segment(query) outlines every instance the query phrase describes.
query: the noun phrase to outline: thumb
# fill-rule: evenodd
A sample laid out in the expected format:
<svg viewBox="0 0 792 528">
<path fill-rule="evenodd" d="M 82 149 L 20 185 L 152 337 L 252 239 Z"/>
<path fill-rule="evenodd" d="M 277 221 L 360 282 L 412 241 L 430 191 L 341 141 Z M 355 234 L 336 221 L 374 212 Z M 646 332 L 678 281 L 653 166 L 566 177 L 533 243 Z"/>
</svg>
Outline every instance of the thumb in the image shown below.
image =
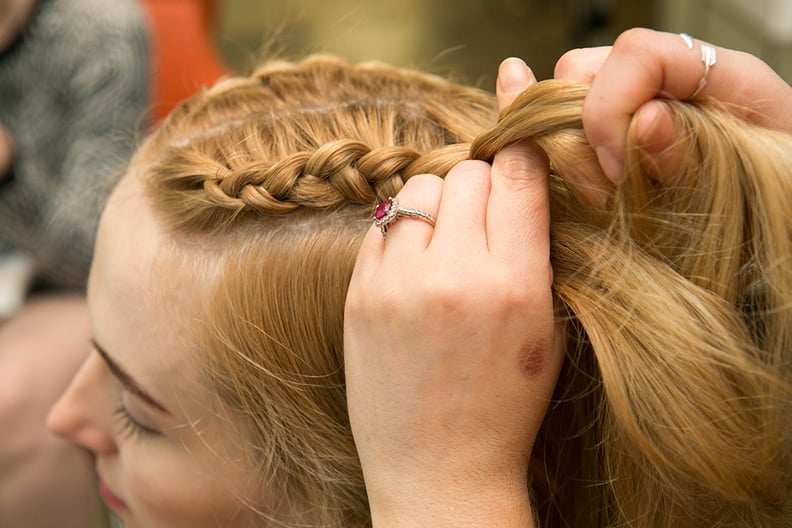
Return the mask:
<svg viewBox="0 0 792 528">
<path fill-rule="evenodd" d="M 679 136 L 673 117 L 668 107 L 658 101 L 650 101 L 641 106 L 634 116 L 634 126 L 632 127 L 633 139 L 635 143 L 641 150 L 641 167 L 650 176 L 660 182 L 665 183 L 672 181 L 684 162 L 684 149 L 677 148 Z"/>
<path fill-rule="evenodd" d="M 501 112 L 515 100 L 520 93 L 530 86 L 536 83 L 536 79 L 532 71 L 523 60 L 515 57 L 511 57 L 504 60 L 499 67 L 496 85 L 496 92 L 498 111 Z"/>
</svg>

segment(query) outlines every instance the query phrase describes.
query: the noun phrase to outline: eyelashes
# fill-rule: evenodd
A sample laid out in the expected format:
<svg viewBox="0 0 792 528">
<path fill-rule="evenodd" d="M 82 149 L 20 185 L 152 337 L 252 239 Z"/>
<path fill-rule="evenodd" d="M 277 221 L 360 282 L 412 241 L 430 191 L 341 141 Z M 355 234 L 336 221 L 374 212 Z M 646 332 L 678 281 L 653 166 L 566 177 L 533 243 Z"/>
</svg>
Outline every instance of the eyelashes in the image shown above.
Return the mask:
<svg viewBox="0 0 792 528">
<path fill-rule="evenodd" d="M 134 439 L 138 439 L 147 436 L 158 436 L 162 433 L 140 423 L 132 417 L 122 402 L 119 404 L 114 413 L 114 415 L 121 427 L 120 435 L 124 437 Z"/>
</svg>

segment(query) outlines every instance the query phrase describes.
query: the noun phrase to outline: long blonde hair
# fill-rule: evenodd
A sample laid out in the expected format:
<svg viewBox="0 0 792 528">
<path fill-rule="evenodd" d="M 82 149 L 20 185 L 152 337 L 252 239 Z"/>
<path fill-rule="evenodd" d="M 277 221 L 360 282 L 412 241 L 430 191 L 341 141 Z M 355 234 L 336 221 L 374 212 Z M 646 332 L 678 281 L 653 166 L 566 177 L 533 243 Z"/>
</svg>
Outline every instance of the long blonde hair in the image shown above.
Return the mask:
<svg viewBox="0 0 792 528">
<path fill-rule="evenodd" d="M 684 152 L 685 165 L 662 185 L 643 174 L 640 150 L 628 146 L 627 181 L 604 207 L 588 202 L 585 186 L 597 163 L 582 131 L 581 112 L 586 86 L 550 80 L 528 89 L 498 120 L 492 95 L 425 74 L 377 64 L 349 65 L 333 57 L 315 56 L 296 64 L 273 61 L 248 78 L 228 79 L 181 105 L 146 142 L 141 154 L 148 176 L 147 193 L 166 229 L 192 248 L 219 256 L 206 318 L 200 327 L 207 381 L 225 407 L 245 423 L 247 450 L 270 494 L 282 498 L 278 504 L 250 505 L 262 510 L 262 522 L 290 526 L 364 526 L 370 523 L 365 491 L 346 412 L 343 370 L 343 312 L 345 295 L 355 258 L 375 202 L 396 194 L 406 180 L 418 173 L 445 174 L 455 162 L 470 157 L 489 160 L 506 144 L 525 137 L 536 140 L 551 158 L 552 255 L 555 292 L 568 317 L 569 343 L 565 367 L 533 452 L 530 476 L 526 476 L 540 526 L 579 527 L 789 526 L 792 520 L 792 434 L 790 430 L 792 351 L 792 177 L 792 137 L 749 125 L 715 107 L 667 101 L 685 133 L 676 148 Z"/>
</svg>

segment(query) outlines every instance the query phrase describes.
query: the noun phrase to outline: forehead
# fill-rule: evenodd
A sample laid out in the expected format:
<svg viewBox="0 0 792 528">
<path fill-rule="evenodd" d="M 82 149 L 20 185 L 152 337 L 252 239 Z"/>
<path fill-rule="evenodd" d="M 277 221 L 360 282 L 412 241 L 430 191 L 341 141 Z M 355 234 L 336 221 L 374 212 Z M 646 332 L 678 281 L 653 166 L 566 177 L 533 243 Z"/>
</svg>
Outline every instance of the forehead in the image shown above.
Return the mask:
<svg viewBox="0 0 792 528">
<path fill-rule="evenodd" d="M 164 389 L 179 394 L 164 394 L 165 398 L 177 397 L 181 400 L 186 390 L 194 394 L 197 390 L 199 351 L 196 341 L 196 322 L 202 318 L 201 300 L 203 296 L 197 268 L 199 260 L 186 258 L 173 239 L 161 229 L 147 200 L 144 196 L 142 179 L 133 172 L 124 177 L 111 196 L 100 223 L 89 281 L 88 298 L 94 337 L 112 355 L 146 382 L 154 386 L 153 390 L 161 395 Z"/>
</svg>

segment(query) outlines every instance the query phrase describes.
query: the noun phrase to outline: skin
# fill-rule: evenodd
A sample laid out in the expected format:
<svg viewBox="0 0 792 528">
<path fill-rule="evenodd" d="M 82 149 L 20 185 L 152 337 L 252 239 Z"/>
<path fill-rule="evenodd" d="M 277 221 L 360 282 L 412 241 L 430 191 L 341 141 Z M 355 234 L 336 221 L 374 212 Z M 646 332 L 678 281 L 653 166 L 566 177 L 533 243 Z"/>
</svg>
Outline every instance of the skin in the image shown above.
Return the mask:
<svg viewBox="0 0 792 528">
<path fill-rule="evenodd" d="M 27 22 L 35 4 L 35 0 L 0 0 L 0 51 L 4 50 L 16 37 Z M 14 159 L 14 143 L 10 132 L 0 124 L 0 182 L 8 175 Z"/>
<path fill-rule="evenodd" d="M 654 99 L 661 98 L 688 100 L 695 91 L 704 72 L 699 47 L 711 44 L 695 39 L 692 51 L 679 35 L 644 29 L 631 29 L 619 36 L 612 47 L 577 49 L 567 53 L 557 62 L 554 77 L 591 83 L 591 89 L 584 103 L 583 124 L 588 140 L 596 150 L 604 172 L 614 184 L 622 181 L 624 149 L 631 120 L 635 119 L 634 131 L 637 142 L 648 154 L 648 168 L 655 177 L 662 181 L 672 174 L 678 159 L 671 148 L 677 136 L 672 118 Z M 792 88 L 761 60 L 747 53 L 717 47 L 717 62 L 710 70 L 707 83 L 694 100 L 701 101 L 713 98 L 751 122 L 771 128 L 792 132 Z"/>
<path fill-rule="evenodd" d="M 207 410 L 213 407 L 195 371 L 195 352 L 180 337 L 189 334 L 189 321 L 203 317 L 193 309 L 198 306 L 195 277 L 176 273 L 165 249 L 171 242 L 161 233 L 141 193 L 138 177 L 127 176 L 113 195 L 101 222 L 89 287 L 89 305 L 93 335 L 109 356 L 174 415 L 166 416 L 125 389 L 95 350 L 50 415 L 50 428 L 94 453 L 99 477 L 129 508 L 118 513 L 128 527 L 223 526 L 234 516 L 233 526 L 256 525 L 238 512 L 239 498 L 226 490 L 253 489 L 244 468 L 227 463 L 243 458 L 236 445 L 225 442 L 229 427 L 240 426 Z M 473 336 L 488 347 L 494 338 L 503 353 L 483 359 L 497 362 L 506 382 L 500 398 L 514 407 L 513 419 L 498 424 L 501 409 L 483 405 L 470 420 L 454 423 L 453 416 L 466 416 L 467 401 L 453 401 L 417 418 L 444 427 L 457 427 L 476 436 L 463 444 L 445 444 L 446 453 L 459 448 L 473 457 L 483 441 L 499 441 L 492 431 L 511 430 L 503 457 L 456 466 L 470 477 L 452 479 L 465 485 L 448 491 L 442 518 L 434 514 L 427 520 L 440 527 L 447 520 L 456 527 L 464 520 L 478 526 L 498 518 L 504 522 L 530 523 L 531 514 L 520 465 L 525 466 L 532 439 L 544 412 L 560 362 L 553 321 L 548 253 L 547 160 L 533 145 L 525 144 L 503 151 L 492 168 L 482 163 L 463 163 L 453 172 L 447 185 L 434 176 L 418 177 L 399 196 L 437 215 L 439 206 L 460 212 L 469 206 L 478 213 L 438 222 L 446 240 L 428 260 L 459 257 L 454 249 L 473 231 L 478 237 L 468 268 L 480 270 L 490 265 L 501 272 L 468 277 L 464 269 L 448 284 L 447 294 L 470 284 L 470 279 L 485 279 L 463 308 L 469 317 L 494 285 L 515 294 L 504 303 L 495 305 L 487 316 L 504 321 L 485 336 Z M 377 527 L 385 516 L 403 525 L 419 519 L 393 516 L 396 506 L 380 499 L 400 496 L 369 478 Z M 165 435 L 129 438 L 113 413 L 120 402 L 138 422 Z M 480 361 L 454 373 L 436 370 L 418 386 L 434 388 L 431 401 L 441 402 L 443 385 L 433 378 L 446 372 L 456 378 L 483 372 Z M 394 472 L 405 491 L 423 496 L 431 472 Z M 378 460 L 378 454 L 393 467 L 405 453 L 400 440 L 382 449 L 361 451 L 364 461 Z M 389 243 L 411 244 L 410 228 L 428 227 L 420 222 L 401 222 L 390 232 Z M 515 235 L 509 227 L 517 215 L 524 221 L 528 210 L 534 227 Z M 458 508 L 468 499 L 490 507 L 473 515 Z M 380 259 L 383 248 L 379 230 L 366 239 Z M 469 380 L 476 389 L 492 387 L 490 376 L 477 375 Z M 412 461 L 429 461 L 439 452 L 411 450 Z M 538 323 L 528 335 L 515 331 L 525 326 L 525 313 Z M 536 277 L 525 290 L 513 287 L 523 275 Z M 507 81 L 502 87 L 501 104 L 507 104 L 512 88 Z M 437 314 L 458 326 L 457 310 Z M 429 505 L 411 500 L 400 503 L 410 510 L 421 505 L 425 514 Z M 393 249 L 387 266 L 398 266 L 399 254 Z M 457 223 L 467 220 L 468 231 L 455 234 Z M 377 419 L 363 422 L 363 427 L 379 427 Z M 525 65 L 517 62 L 517 76 L 526 73 Z M 471 350 L 461 350 L 460 367 Z M 423 282 L 424 294 L 436 286 Z M 489 473 L 476 473 L 476 468 L 487 466 Z M 411 438 L 412 446 L 429 438 Z M 511 84 L 534 78 L 530 73 Z M 430 294 L 423 302 L 431 303 L 438 299 Z M 522 259 L 526 245 L 532 258 Z M 517 340 L 499 338 L 507 335 L 520 335 Z M 479 493 L 493 484 L 494 493 Z M 401 363 L 394 366 L 403 370 L 411 364 Z M 349 391 L 370 390 L 357 385 Z M 200 427 L 201 439 L 194 433 Z"/>
<path fill-rule="evenodd" d="M 0 183 L 10 175 L 10 170 L 14 162 L 15 150 L 13 139 L 11 135 L 7 129 L 0 124 Z"/>
<path fill-rule="evenodd" d="M 5 50 L 16 38 L 25 27 L 37 3 L 37 0 L 0 0 L 0 51 Z"/>
<path fill-rule="evenodd" d="M 113 194 L 101 221 L 89 283 L 88 302 L 93 338 L 107 354 L 140 387 L 169 412 L 163 412 L 125 385 L 96 350 L 92 352 L 48 417 L 50 429 L 92 453 L 98 477 L 127 507 L 112 507 L 126 528 L 188 528 L 262 525 L 242 501 L 252 502 L 256 489 L 254 472 L 247 467 L 239 438 L 245 438 L 239 423 L 220 410 L 199 375 L 200 349 L 191 342 L 191 321 L 206 318 L 196 307 L 200 305 L 200 281 L 189 272 L 175 270 L 171 252 L 172 242 L 163 234 L 143 196 L 139 174 L 127 175 Z M 119 406 L 134 420 L 155 433 L 137 432 L 118 415 Z"/>
<path fill-rule="evenodd" d="M 81 448 L 54 436 L 46 430 L 44 419 L 50 406 L 63 391 L 87 353 L 86 345 L 90 334 L 86 301 L 79 296 L 47 294 L 33 297 L 10 320 L 0 323 L 0 413 L 3 433 L 0 437 L 0 450 L 4 455 L 0 460 L 0 526 L 39 528 L 57 526 L 63 528 L 84 528 L 100 525 L 100 503 L 95 491 L 95 476 L 90 458 Z"/>
<path fill-rule="evenodd" d="M 345 327 L 345 364 L 350 417 L 368 491 L 374 526 L 531 526 L 533 521 L 525 479 L 531 447 L 552 393 L 562 361 L 562 342 L 554 321 L 549 244 L 548 164 L 544 153 L 530 142 L 504 148 L 491 165 L 473 161 L 459 163 L 444 180 L 428 174 L 410 179 L 398 196 L 402 205 L 430 212 L 437 220 L 435 229 L 424 222 L 403 219 L 394 224 L 385 240 L 375 227 L 366 235 L 347 296 Z M 498 89 L 499 105 L 505 107 L 533 76 L 522 61 L 504 61 Z"/>
<path fill-rule="evenodd" d="M 444 182 L 431 176 L 413 178 L 399 194 L 400 203 L 430 212 L 437 220 L 436 230 L 422 222 L 400 221 L 391 228 L 386 241 L 373 229 L 364 242 L 347 299 L 345 355 L 350 415 L 367 485 L 375 526 L 525 526 L 530 520 L 525 482 L 527 458 L 560 364 L 559 337 L 552 338 L 552 309 L 548 301 L 552 272 L 547 261 L 547 231 L 546 168 L 530 145 L 515 145 L 501 153 L 491 168 L 475 163 L 461 163 Z M 628 128 L 634 118 L 637 143 L 649 154 L 650 167 L 659 180 L 674 166 L 674 124 L 653 99 L 661 96 L 687 100 L 696 90 L 703 73 L 698 40 L 691 51 L 678 35 L 631 29 L 610 48 L 576 50 L 565 55 L 558 64 L 555 77 L 592 83 L 582 116 L 586 134 L 597 150 L 604 177 L 619 184 Z M 792 127 L 791 88 L 755 56 L 718 48 L 718 63 L 711 69 L 708 83 L 695 99 L 716 98 L 750 121 L 786 131 Z M 500 110 L 535 81 L 529 69 L 517 59 L 502 63 L 497 88 Z M 527 348 L 543 357 L 530 368 L 518 359 Z"/>
<path fill-rule="evenodd" d="M 0 426 L 3 432 L 0 447 L 0 526 L 81 528 L 104 525 L 105 521 L 96 492 L 95 476 L 89 456 L 79 447 L 55 437 L 45 428 L 44 419 L 52 403 L 63 390 L 85 355 L 89 335 L 85 299 L 79 297 L 48 294 L 33 298 L 8 320 L 0 322 Z M 26 27 L 37 4 L 37 0 L 0 0 L 0 54 L 12 44 Z M 15 139 L 8 129 L 0 122 L 0 185 L 11 176 L 16 154 Z"/>
<path fill-rule="evenodd" d="M 485 524 L 523 525 L 532 519 L 524 481 L 528 457 L 561 363 L 560 343 L 552 317 L 551 272 L 548 255 L 547 161 L 531 144 L 521 144 L 502 151 L 492 167 L 478 162 L 462 162 L 444 181 L 430 175 L 413 178 L 398 196 L 403 205 L 428 211 L 438 219 L 435 230 L 423 222 L 401 221 L 390 230 L 386 244 L 376 228 L 367 235 L 354 276 L 347 303 L 347 368 L 351 419 L 368 487 L 375 527 L 392 525 L 473 526 Z M 156 323 L 165 319 L 160 303 L 151 303 L 150 294 L 164 287 L 142 269 L 125 279 L 129 290 L 143 288 L 122 304 L 123 290 L 95 303 L 103 309 L 94 321 L 95 335 L 122 345 L 151 332 L 143 343 L 167 342 L 166 331 L 156 332 Z M 131 505 L 158 506 L 125 471 L 123 463 L 137 452 L 111 431 L 99 414 L 74 421 L 64 434 L 95 444 L 99 462 L 105 460 L 120 484 L 116 490 Z M 124 352 L 112 352 L 139 370 L 154 391 L 190 371 L 190 361 L 165 361 L 164 373 L 147 372 L 147 354 Z M 183 396 L 197 390 L 195 377 L 183 390 L 160 397 L 178 402 L 184 417 L 177 425 L 156 424 L 164 430 L 181 432 L 199 419 L 211 439 L 217 415 L 200 416 L 201 409 L 188 409 Z M 95 398 L 79 397 L 97 381 L 112 382 L 94 353 L 70 389 L 76 404 L 91 406 Z M 586 131 L 594 143 L 617 153 L 624 144 L 603 142 L 591 129 L 605 123 L 622 130 L 624 110 L 611 121 L 587 109 L 607 103 L 605 96 L 587 101 Z M 519 86 L 533 81 L 511 61 L 503 65 L 498 87 L 500 107 L 506 106 Z M 117 246 L 108 259 L 118 271 L 141 257 L 140 252 L 125 255 L 123 250 L 155 237 L 143 237 L 118 229 L 112 240 L 137 240 Z M 701 73 L 678 85 L 663 71 L 662 81 L 652 94 L 683 98 L 694 91 Z M 190 443 L 190 456 L 199 456 L 201 470 L 230 469 L 210 461 L 240 459 L 233 446 L 223 446 L 221 458 Z M 747 105 L 750 85 L 726 102 L 743 105 L 747 118 L 760 121 L 773 115 L 764 104 Z M 728 71 L 719 49 L 719 60 L 701 97 L 717 95 L 717 69 Z M 113 304 L 148 308 L 148 312 L 138 316 L 127 311 L 112 324 Z M 662 116 L 651 116 L 644 130 L 665 135 Z M 100 290 L 124 282 L 122 271 L 98 280 Z M 163 349 L 177 357 L 189 356 L 189 351 L 171 341 Z M 178 495 L 163 506 L 197 507 Z M 180 483 L 178 458 L 159 462 L 177 464 L 169 483 Z M 204 501 L 217 500 L 222 512 L 230 497 L 209 495 Z M 143 519 L 129 518 L 126 526 L 180 526 L 176 524 L 132 524 Z M 156 247 L 143 252 L 142 262 L 153 262 Z M 782 128 L 783 112 L 765 123 Z M 603 65 L 594 80 L 608 79 Z M 606 174 L 617 182 L 616 175 L 603 163 Z M 182 298 L 175 303 L 185 307 L 195 305 Z M 431 402 L 432 405 L 403 405 L 409 402 Z M 134 333 L 119 330 L 125 325 L 133 327 Z M 131 217 L 144 203 L 126 212 Z M 702 67 L 696 55 L 690 63 Z M 625 96 L 615 103 L 634 101 Z M 633 116 L 643 104 L 625 115 Z"/>
</svg>

